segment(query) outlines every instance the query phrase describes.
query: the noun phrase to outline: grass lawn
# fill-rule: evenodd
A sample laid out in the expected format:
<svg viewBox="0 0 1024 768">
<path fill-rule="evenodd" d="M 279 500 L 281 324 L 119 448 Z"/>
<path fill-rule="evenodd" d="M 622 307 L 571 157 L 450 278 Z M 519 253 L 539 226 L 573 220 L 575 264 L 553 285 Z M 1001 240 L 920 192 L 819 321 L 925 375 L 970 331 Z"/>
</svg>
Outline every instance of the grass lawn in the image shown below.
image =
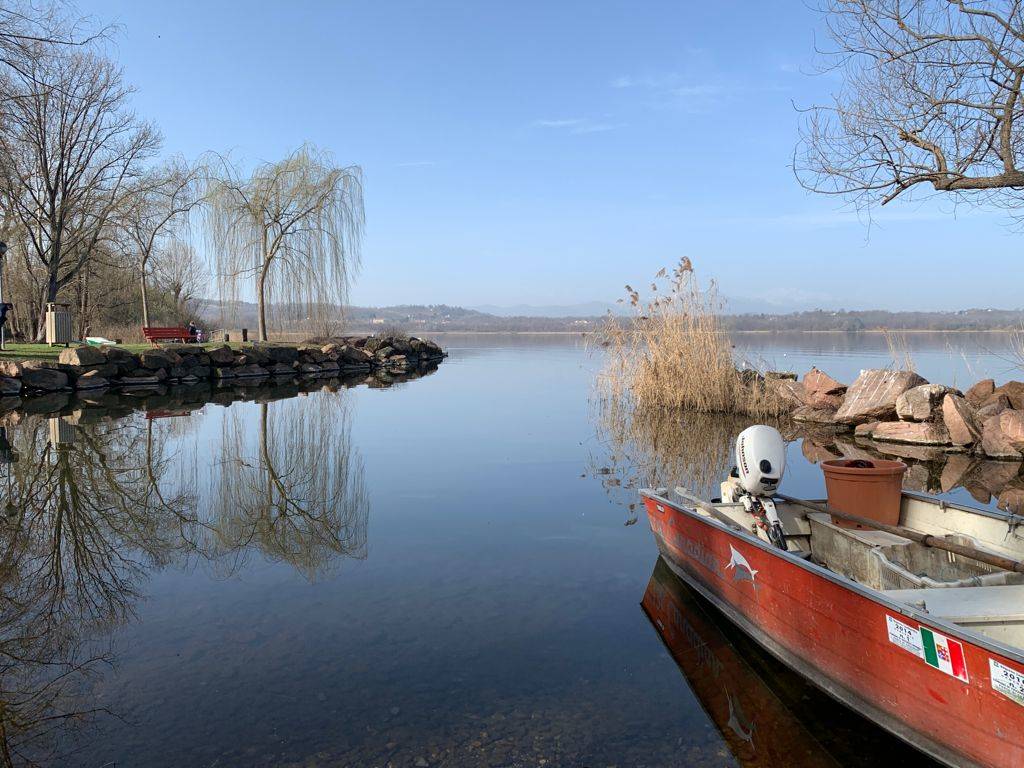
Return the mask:
<svg viewBox="0 0 1024 768">
<path fill-rule="evenodd" d="M 56 360 L 61 352 L 65 347 L 61 345 L 50 346 L 44 343 L 17 343 L 7 342 L 4 351 L 0 352 L 0 359 L 7 360 L 49 359 Z M 120 345 L 131 351 L 137 352 L 149 346 L 144 344 Z"/>
<path fill-rule="evenodd" d="M 49 346 L 44 343 L 17 343 L 7 342 L 5 351 L 0 351 L 0 360 L 57 360 L 60 353 L 65 347 L 61 345 Z M 116 345 L 120 348 L 136 354 L 156 347 L 151 343 L 137 343 L 135 344 L 124 344 Z M 222 346 L 221 342 L 196 345 L 207 349 Z M 239 342 L 232 342 L 227 345 L 236 349 L 247 345 Z"/>
</svg>

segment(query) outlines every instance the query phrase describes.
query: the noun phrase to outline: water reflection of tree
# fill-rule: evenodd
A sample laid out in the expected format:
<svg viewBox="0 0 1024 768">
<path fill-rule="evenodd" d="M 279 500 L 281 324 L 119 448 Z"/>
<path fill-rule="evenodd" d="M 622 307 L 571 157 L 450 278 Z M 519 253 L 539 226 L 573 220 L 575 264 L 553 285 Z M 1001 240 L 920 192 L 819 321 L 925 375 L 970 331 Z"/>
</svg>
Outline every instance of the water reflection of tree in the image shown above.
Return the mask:
<svg viewBox="0 0 1024 768">
<path fill-rule="evenodd" d="M 172 458 L 142 435 L 138 423 L 98 424 L 86 429 L 59 419 L 27 421 L 14 432 L 13 447 L 20 460 L 6 466 L 6 512 L 0 531 L 0 765 L 19 765 L 51 760 L 60 733 L 71 723 L 81 723 L 103 710 L 83 705 L 77 695 L 84 678 L 109 660 L 108 632 L 130 618 L 139 583 L 148 567 L 169 562 L 172 552 L 188 548 L 181 533 L 196 528 L 194 494 L 184 486 L 172 492 L 160 487 Z"/>
<path fill-rule="evenodd" d="M 270 559 L 288 562 L 312 580 L 340 556 L 361 558 L 366 556 L 368 509 L 360 458 L 352 449 L 348 406 L 341 398 L 324 392 L 319 397 L 270 404 L 260 403 L 255 438 L 247 428 L 246 412 L 229 414 L 224 421 L 223 460 L 218 472 L 216 494 L 220 501 L 217 529 L 222 546 L 244 557 L 253 544 Z"/>
<path fill-rule="evenodd" d="M 590 458 L 590 472 L 598 477 L 609 496 L 627 506 L 631 514 L 626 523 L 634 522 L 637 509 L 636 488 L 684 485 L 703 495 L 717 495 L 718 486 L 734 463 L 735 437 L 752 422 L 749 417 L 649 409 L 636 411 L 618 401 L 602 400 L 595 404 L 595 420 L 602 451 Z"/>
<path fill-rule="evenodd" d="M 87 702 L 83 683 L 112 660 L 110 633 L 131 619 L 144 580 L 153 569 L 212 560 L 236 568 L 255 549 L 274 560 L 287 562 L 313 579 L 340 556 L 365 557 L 368 513 L 361 463 L 350 442 L 350 415 L 341 394 L 324 393 L 299 400 L 226 409 L 221 444 L 211 448 L 223 460 L 210 462 L 208 451 L 196 451 L 195 419 L 142 419 L 141 414 L 123 420 L 73 424 L 67 418 L 28 418 L 10 430 L 12 449 L 5 452 L 0 439 L 0 462 L 16 453 L 19 461 L 0 468 L 0 636 L 0 766 L 54 764 L 67 749 L 69 733 L 108 712 Z M 197 478 L 210 470 L 213 483 L 202 487 Z"/>
</svg>

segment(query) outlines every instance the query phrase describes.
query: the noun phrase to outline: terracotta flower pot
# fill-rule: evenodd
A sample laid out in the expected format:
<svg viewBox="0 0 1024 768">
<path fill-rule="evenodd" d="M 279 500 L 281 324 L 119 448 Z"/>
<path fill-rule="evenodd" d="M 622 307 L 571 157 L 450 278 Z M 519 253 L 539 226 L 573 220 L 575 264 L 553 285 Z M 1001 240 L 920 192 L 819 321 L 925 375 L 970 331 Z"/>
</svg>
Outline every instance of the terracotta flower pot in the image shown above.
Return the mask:
<svg viewBox="0 0 1024 768">
<path fill-rule="evenodd" d="M 824 472 L 829 506 L 839 511 L 891 525 L 898 525 L 900 520 L 902 488 L 902 478 L 908 467 L 901 462 L 890 460 L 862 460 L 841 459 L 822 462 L 820 466 Z M 833 518 L 833 523 L 842 527 L 859 528 L 865 527 Z"/>
</svg>

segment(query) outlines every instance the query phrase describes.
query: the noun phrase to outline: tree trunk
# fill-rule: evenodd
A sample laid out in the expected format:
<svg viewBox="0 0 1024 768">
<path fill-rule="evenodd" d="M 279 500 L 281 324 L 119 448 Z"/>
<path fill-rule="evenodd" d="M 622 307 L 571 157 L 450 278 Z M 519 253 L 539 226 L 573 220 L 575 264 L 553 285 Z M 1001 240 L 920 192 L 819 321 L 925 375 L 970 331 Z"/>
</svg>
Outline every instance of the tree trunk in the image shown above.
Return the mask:
<svg viewBox="0 0 1024 768">
<path fill-rule="evenodd" d="M 150 326 L 148 303 L 147 284 L 146 267 L 144 262 L 141 271 L 141 298 L 142 320 L 142 325 L 146 327 Z"/>
<path fill-rule="evenodd" d="M 47 304 L 56 301 L 57 291 L 56 276 L 50 273 L 45 284 L 44 284 L 40 302 L 34 341 L 38 343 L 44 341 L 45 337 L 45 333 L 47 309 Z"/>
<path fill-rule="evenodd" d="M 258 316 L 258 337 L 259 341 L 264 342 L 268 341 L 267 330 L 264 293 L 266 270 L 266 266 L 264 266 L 257 279 L 257 294 Z"/>
<path fill-rule="evenodd" d="M 266 318 L 265 297 L 265 283 L 273 255 L 268 252 L 267 233 L 265 228 L 262 237 L 262 265 L 257 280 L 258 326 L 258 340 L 262 342 L 268 341 Z"/>
<path fill-rule="evenodd" d="M 89 327 L 89 319 L 90 307 L 89 302 L 90 274 L 88 268 L 79 273 L 77 278 L 78 302 L 77 324 L 78 330 L 77 337 L 82 340 L 88 335 Z"/>
</svg>

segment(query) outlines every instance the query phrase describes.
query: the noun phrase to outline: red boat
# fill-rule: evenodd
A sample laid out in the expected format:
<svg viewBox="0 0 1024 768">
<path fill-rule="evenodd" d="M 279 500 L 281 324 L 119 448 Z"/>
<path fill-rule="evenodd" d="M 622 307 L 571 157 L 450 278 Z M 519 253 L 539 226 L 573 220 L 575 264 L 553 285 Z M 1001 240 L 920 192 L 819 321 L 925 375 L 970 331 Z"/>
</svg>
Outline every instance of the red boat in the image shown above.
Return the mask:
<svg viewBox="0 0 1024 768">
<path fill-rule="evenodd" d="M 817 504 L 763 493 L 770 515 L 751 513 L 750 498 L 730 500 L 729 481 L 723 484 L 723 501 L 700 501 L 683 489 L 641 491 L 658 548 L 670 568 L 771 654 L 840 701 L 893 734 L 949 766 L 1024 768 L 1024 574 L 991 563 L 1017 563 L 1024 552 L 1024 518 L 971 508 L 908 493 L 901 495 L 898 525 L 868 529 L 846 527 L 828 511 L 816 511 Z M 782 478 L 779 470 L 764 491 Z M 970 558 L 949 550 L 975 553 Z"/>
</svg>

